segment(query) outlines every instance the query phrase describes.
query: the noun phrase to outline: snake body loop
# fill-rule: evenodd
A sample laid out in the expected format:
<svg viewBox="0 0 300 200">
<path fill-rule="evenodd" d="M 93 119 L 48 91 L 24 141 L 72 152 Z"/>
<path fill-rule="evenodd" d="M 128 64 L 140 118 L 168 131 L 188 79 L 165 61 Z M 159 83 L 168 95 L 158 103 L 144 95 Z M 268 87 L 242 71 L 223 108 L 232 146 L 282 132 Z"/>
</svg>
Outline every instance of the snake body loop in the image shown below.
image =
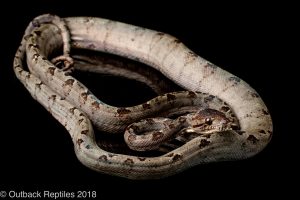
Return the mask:
<svg viewBox="0 0 300 200">
<path fill-rule="evenodd" d="M 42 15 L 33 20 L 28 27 L 14 59 L 14 70 L 17 77 L 36 100 L 42 104 L 69 132 L 72 138 L 76 155 L 83 164 L 90 168 L 103 173 L 134 179 L 160 178 L 174 174 L 195 165 L 211 162 L 242 159 L 250 157 L 261 151 L 271 139 L 272 131 L 272 123 L 270 115 L 260 96 L 244 81 L 207 61 L 194 53 L 178 40 L 172 36 L 159 32 L 100 18 L 82 17 L 67 18 L 63 19 L 52 15 Z M 172 93 L 168 93 L 136 106 L 119 108 L 108 105 L 97 98 L 81 83 L 65 71 L 73 62 L 70 48 L 87 49 L 115 54 L 139 61 L 151 66 L 188 91 Z M 183 145 L 163 155 L 154 157 L 143 157 L 120 154 L 105 151 L 96 144 L 92 123 L 100 130 L 115 134 L 126 131 L 125 138 L 131 144 L 138 131 L 132 127 L 142 128 L 143 124 L 158 126 L 162 123 L 181 127 L 184 131 L 179 132 L 178 139 L 192 130 L 201 133 L 189 140 Z M 63 47 L 63 56 L 53 60 L 63 61 L 66 68 L 59 69 L 49 61 L 51 54 Z M 177 112 L 187 114 L 184 121 L 182 117 L 174 121 L 166 120 L 160 121 L 161 117 L 146 121 L 145 118 L 156 116 L 167 116 Z M 23 66 L 23 61 L 26 59 L 30 73 Z M 211 119 L 217 119 L 218 125 L 211 124 Z M 156 143 L 150 143 L 150 148 L 157 147 Z M 140 141 L 135 148 L 140 149 Z M 174 129 L 162 128 L 168 131 Z"/>
</svg>

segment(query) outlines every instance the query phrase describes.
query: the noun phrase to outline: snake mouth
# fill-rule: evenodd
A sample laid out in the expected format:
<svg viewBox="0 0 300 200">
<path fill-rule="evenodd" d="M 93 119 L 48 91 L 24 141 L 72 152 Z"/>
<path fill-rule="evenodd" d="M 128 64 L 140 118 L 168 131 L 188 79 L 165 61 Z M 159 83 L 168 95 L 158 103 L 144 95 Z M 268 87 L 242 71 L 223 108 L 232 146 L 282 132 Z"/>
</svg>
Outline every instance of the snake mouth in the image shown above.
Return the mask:
<svg viewBox="0 0 300 200">
<path fill-rule="evenodd" d="M 209 125 L 205 124 L 193 125 L 194 126 L 190 128 L 190 130 L 194 130 L 194 132 L 196 132 L 200 134 L 207 134 L 215 132 L 221 132 L 231 130 L 237 130 L 239 129 L 239 125 L 236 123 L 228 123 L 230 124 L 225 124 Z"/>
</svg>

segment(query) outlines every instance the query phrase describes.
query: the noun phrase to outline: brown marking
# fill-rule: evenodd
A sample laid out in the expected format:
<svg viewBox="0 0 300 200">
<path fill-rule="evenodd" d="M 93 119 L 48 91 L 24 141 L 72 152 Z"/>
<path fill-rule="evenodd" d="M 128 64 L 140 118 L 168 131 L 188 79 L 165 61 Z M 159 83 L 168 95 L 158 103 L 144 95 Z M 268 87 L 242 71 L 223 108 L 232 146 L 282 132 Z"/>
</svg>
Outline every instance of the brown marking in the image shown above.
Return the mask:
<svg viewBox="0 0 300 200">
<path fill-rule="evenodd" d="M 72 107 L 74 108 L 70 108 L 69 110 L 74 116 L 74 112 L 76 108 L 77 107 Z"/>
<path fill-rule="evenodd" d="M 256 93 L 252 92 L 251 95 L 252 97 L 257 98 L 260 96 Z"/>
<path fill-rule="evenodd" d="M 165 33 L 161 32 L 157 32 L 156 35 L 161 36 L 165 35 Z"/>
<path fill-rule="evenodd" d="M 204 98 L 204 102 L 207 103 L 211 101 L 215 98 L 217 97 L 213 95 L 210 95 Z"/>
<path fill-rule="evenodd" d="M 118 110 L 117 108 L 117 113 L 120 115 L 129 114 L 131 111 L 129 109 L 123 108 L 119 108 Z"/>
<path fill-rule="evenodd" d="M 221 109 L 222 112 L 227 112 L 231 109 L 227 106 L 222 106 Z"/>
<path fill-rule="evenodd" d="M 37 61 L 37 60 L 40 55 L 36 53 L 34 55 L 33 53 L 32 60 Z"/>
<path fill-rule="evenodd" d="M 260 133 L 265 134 L 267 133 L 263 130 L 257 131 Z"/>
<path fill-rule="evenodd" d="M 202 148 L 210 144 L 210 141 L 209 141 L 205 139 L 201 139 L 199 146 L 201 148 Z"/>
<path fill-rule="evenodd" d="M 41 36 L 41 31 L 36 30 L 36 31 L 33 32 L 38 36 Z"/>
<path fill-rule="evenodd" d="M 54 67 L 49 67 L 47 71 L 47 73 L 51 74 L 53 77 L 54 73 L 54 72 L 56 68 Z"/>
<path fill-rule="evenodd" d="M 71 87 L 75 81 L 74 79 L 69 79 L 65 81 L 64 85 L 67 85 Z"/>
<path fill-rule="evenodd" d="M 130 143 L 131 143 L 136 140 L 136 135 L 132 134 L 131 133 L 128 137 L 129 144 Z"/>
<path fill-rule="evenodd" d="M 95 109 L 99 109 L 100 107 L 98 102 L 96 101 L 95 101 L 91 104 Z"/>
<path fill-rule="evenodd" d="M 81 92 L 81 97 L 85 100 L 83 101 L 87 101 L 88 93 L 86 92 L 82 93 Z"/>
<path fill-rule="evenodd" d="M 86 130 L 82 130 L 84 131 L 81 131 L 81 134 L 88 135 L 86 134 L 90 131 Z"/>
<path fill-rule="evenodd" d="M 176 99 L 176 96 L 172 94 L 167 94 L 167 101 L 172 101 Z"/>
<path fill-rule="evenodd" d="M 144 157 L 136 157 L 141 161 L 145 161 L 147 159 Z"/>
<path fill-rule="evenodd" d="M 191 62 L 195 60 L 198 56 L 198 55 L 191 51 L 189 51 L 185 56 L 185 61 L 184 65 L 186 65 Z"/>
<path fill-rule="evenodd" d="M 174 41 L 174 43 L 178 44 L 182 42 L 178 39 L 176 38 L 172 41 Z"/>
<path fill-rule="evenodd" d="M 109 153 L 108 156 L 111 158 L 117 155 Z"/>
<path fill-rule="evenodd" d="M 107 156 L 105 155 L 101 155 L 98 159 L 101 161 L 106 162 L 107 160 Z"/>
<path fill-rule="evenodd" d="M 263 109 L 262 110 L 263 114 L 265 115 L 269 115 L 269 112 L 267 110 Z"/>
<path fill-rule="evenodd" d="M 35 84 L 37 88 L 41 89 L 41 86 L 44 84 L 41 82 L 39 83 L 37 83 Z"/>
<path fill-rule="evenodd" d="M 164 134 L 160 132 L 157 132 L 153 133 L 152 137 L 152 141 L 156 141 L 163 137 Z"/>
<path fill-rule="evenodd" d="M 78 139 L 76 143 L 77 143 L 78 146 L 80 146 L 82 142 L 83 144 L 84 141 L 82 139 Z"/>
<path fill-rule="evenodd" d="M 211 64 L 213 63 L 208 63 L 203 67 L 207 68 L 216 69 L 217 67 L 218 66 Z"/>
<path fill-rule="evenodd" d="M 178 119 L 180 123 L 184 123 L 186 121 L 186 117 L 182 116 L 181 115 Z"/>
<path fill-rule="evenodd" d="M 132 159 L 128 158 L 124 161 L 124 164 L 129 165 L 133 165 L 134 163 L 134 161 Z"/>
<path fill-rule="evenodd" d="M 145 109 L 151 109 L 151 105 L 147 103 L 143 103 L 145 104 L 142 104 L 143 109 L 147 110 Z"/>
<path fill-rule="evenodd" d="M 175 127 L 175 125 L 174 124 L 170 124 L 168 125 L 169 129 L 174 129 Z"/>
<path fill-rule="evenodd" d="M 81 124 L 84 119 L 80 119 L 79 121 L 78 119 L 78 123 Z"/>
<path fill-rule="evenodd" d="M 155 122 L 152 118 L 148 118 L 144 120 L 150 125 L 154 124 Z"/>
<path fill-rule="evenodd" d="M 196 98 L 197 96 L 195 92 L 191 91 L 188 92 L 188 97 L 191 98 Z"/>
<path fill-rule="evenodd" d="M 132 129 L 134 132 L 138 132 L 139 131 L 139 127 L 135 125 L 132 125 L 128 127 L 128 129 Z"/>
<path fill-rule="evenodd" d="M 80 113 L 79 116 L 84 116 L 84 114 L 82 113 Z"/>
<path fill-rule="evenodd" d="M 56 99 L 56 95 L 51 95 L 48 99 L 48 100 L 52 99 L 54 102 Z"/>
<path fill-rule="evenodd" d="M 171 154 L 166 155 L 166 157 L 173 157 L 174 153 L 169 153 Z"/>
<path fill-rule="evenodd" d="M 179 160 L 182 159 L 182 155 L 176 154 L 177 155 L 173 155 L 175 156 L 171 159 L 175 162 Z"/>
<path fill-rule="evenodd" d="M 32 44 L 32 43 L 28 45 L 30 49 L 31 48 L 34 47 L 34 48 L 38 48 L 40 47 L 36 44 Z"/>
<path fill-rule="evenodd" d="M 90 49 L 96 49 L 96 46 L 93 44 L 89 44 L 88 47 Z"/>
<path fill-rule="evenodd" d="M 42 60 L 47 60 L 47 58 L 43 56 L 42 55 Z"/>
<path fill-rule="evenodd" d="M 239 83 L 241 80 L 241 79 L 235 76 L 232 77 L 231 78 L 230 76 L 229 81 L 235 82 L 235 84 Z"/>
<path fill-rule="evenodd" d="M 247 140 L 251 141 L 254 145 L 255 144 L 259 141 L 254 135 L 249 135 L 247 139 Z"/>
</svg>

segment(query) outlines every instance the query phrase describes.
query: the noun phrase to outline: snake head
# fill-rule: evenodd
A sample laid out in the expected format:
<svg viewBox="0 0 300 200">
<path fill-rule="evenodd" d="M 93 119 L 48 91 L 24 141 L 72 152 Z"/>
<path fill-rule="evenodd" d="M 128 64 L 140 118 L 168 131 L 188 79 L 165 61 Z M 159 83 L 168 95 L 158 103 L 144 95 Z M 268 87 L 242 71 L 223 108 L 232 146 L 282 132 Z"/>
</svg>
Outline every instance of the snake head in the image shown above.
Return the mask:
<svg viewBox="0 0 300 200">
<path fill-rule="evenodd" d="M 200 111 L 189 116 L 187 121 L 189 125 L 194 131 L 199 133 L 204 134 L 215 132 L 225 131 L 230 130 L 237 129 L 238 125 L 235 121 L 233 117 L 227 115 L 220 111 L 212 109 L 204 109 Z"/>
</svg>

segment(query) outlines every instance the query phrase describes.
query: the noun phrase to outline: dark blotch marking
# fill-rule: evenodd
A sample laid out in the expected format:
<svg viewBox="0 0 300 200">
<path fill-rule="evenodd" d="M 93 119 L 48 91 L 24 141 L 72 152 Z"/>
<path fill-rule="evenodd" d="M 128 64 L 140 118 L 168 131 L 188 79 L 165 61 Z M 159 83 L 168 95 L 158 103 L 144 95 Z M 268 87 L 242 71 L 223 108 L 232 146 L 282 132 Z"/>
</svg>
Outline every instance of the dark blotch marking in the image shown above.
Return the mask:
<svg viewBox="0 0 300 200">
<path fill-rule="evenodd" d="M 95 109 L 99 109 L 100 107 L 98 102 L 96 101 L 95 100 L 92 104 L 92 105 Z"/>
<path fill-rule="evenodd" d="M 28 45 L 30 49 L 31 48 L 34 47 L 34 48 L 38 48 L 40 47 L 36 44 L 32 44 L 32 43 Z"/>
<path fill-rule="evenodd" d="M 145 161 L 147 159 L 144 157 L 136 157 L 141 161 Z"/>
<path fill-rule="evenodd" d="M 65 81 L 65 85 L 72 86 L 74 84 L 75 80 L 73 79 L 69 79 Z"/>
<path fill-rule="evenodd" d="M 173 155 L 175 156 L 171 159 L 175 162 L 181 159 L 182 157 L 182 155 L 176 154 L 177 155 Z"/>
<path fill-rule="evenodd" d="M 176 37 L 174 40 L 174 43 L 178 44 L 182 42 L 178 39 Z"/>
<path fill-rule="evenodd" d="M 86 147 L 86 149 L 90 149 L 90 145 L 86 145 L 85 149 Z"/>
<path fill-rule="evenodd" d="M 241 79 L 235 76 L 232 77 L 231 78 L 230 76 L 229 81 L 234 81 L 232 82 L 238 83 L 242 80 Z"/>
<path fill-rule="evenodd" d="M 171 157 L 175 154 L 173 153 L 169 153 L 171 154 L 166 155 L 166 157 Z"/>
<path fill-rule="evenodd" d="M 257 98 L 260 96 L 256 93 L 252 92 L 251 95 L 252 97 Z"/>
<path fill-rule="evenodd" d="M 135 132 L 138 132 L 139 131 L 139 127 L 135 125 L 132 125 L 128 128 L 131 129 Z"/>
<path fill-rule="evenodd" d="M 136 135 L 132 134 L 131 133 L 128 137 L 128 141 L 131 143 L 136 140 Z"/>
<path fill-rule="evenodd" d="M 38 36 L 41 36 L 41 31 L 36 30 L 36 31 L 33 32 Z"/>
<path fill-rule="evenodd" d="M 144 120 L 150 125 L 154 124 L 155 122 L 152 118 L 148 118 Z"/>
<path fill-rule="evenodd" d="M 176 99 L 176 96 L 172 94 L 167 94 L 167 101 L 172 101 Z"/>
<path fill-rule="evenodd" d="M 168 125 L 169 129 L 174 129 L 175 127 L 175 125 L 174 124 L 170 124 Z"/>
<path fill-rule="evenodd" d="M 181 115 L 178 119 L 180 123 L 184 123 L 186 121 L 186 117 L 182 116 Z"/>
<path fill-rule="evenodd" d="M 34 55 L 33 53 L 32 60 L 35 60 L 36 61 L 40 55 L 36 53 Z"/>
<path fill-rule="evenodd" d="M 117 155 L 109 153 L 108 156 L 111 158 Z"/>
<path fill-rule="evenodd" d="M 254 135 L 249 135 L 247 139 L 247 140 L 251 141 L 254 145 L 255 144 L 259 141 Z"/>
<path fill-rule="evenodd" d="M 78 119 L 78 123 L 81 124 L 84 119 L 80 119 L 79 121 Z"/>
<path fill-rule="evenodd" d="M 265 134 L 267 133 L 263 130 L 257 131 L 260 133 Z"/>
<path fill-rule="evenodd" d="M 78 139 L 77 141 L 77 145 L 80 146 L 81 144 L 81 143 L 85 142 L 81 139 Z"/>
<path fill-rule="evenodd" d="M 216 69 L 217 67 L 218 66 L 211 64 L 213 63 L 208 63 L 203 67 L 208 68 Z"/>
<path fill-rule="evenodd" d="M 83 101 L 87 101 L 87 99 L 88 93 L 84 92 L 85 93 L 81 93 L 81 97 L 85 100 Z"/>
<path fill-rule="evenodd" d="M 161 36 L 165 35 L 165 33 L 161 32 L 157 32 L 156 35 Z"/>
<path fill-rule="evenodd" d="M 49 67 L 47 71 L 47 72 L 53 76 L 54 74 L 54 72 L 56 68 L 54 67 Z"/>
<path fill-rule="evenodd" d="M 195 92 L 189 91 L 188 93 L 188 97 L 191 98 L 196 98 L 197 96 Z"/>
<path fill-rule="evenodd" d="M 88 131 L 89 130 L 84 130 L 80 132 L 82 133 L 81 134 L 87 135 Z"/>
<path fill-rule="evenodd" d="M 105 155 L 101 155 L 99 158 L 100 161 L 102 161 L 106 162 L 107 160 L 107 156 Z"/>
<path fill-rule="evenodd" d="M 134 163 L 134 161 L 132 159 L 128 158 L 124 161 L 124 164 L 129 165 L 133 165 Z"/>
<path fill-rule="evenodd" d="M 204 101 L 206 103 L 211 101 L 216 97 L 214 95 L 210 95 L 206 97 L 205 96 Z"/>
<path fill-rule="evenodd" d="M 147 103 L 143 103 L 145 104 L 142 104 L 143 109 L 147 110 L 145 109 L 151 109 L 151 105 Z"/>
<path fill-rule="evenodd" d="M 74 112 L 76 108 L 77 107 L 72 107 L 74 108 L 70 108 L 69 110 L 74 116 Z"/>
<path fill-rule="evenodd" d="M 37 88 L 41 89 L 41 86 L 44 84 L 41 82 L 36 84 L 35 84 Z"/>
<path fill-rule="evenodd" d="M 56 95 L 52 95 L 49 97 L 49 101 L 51 98 L 54 102 L 56 99 Z"/>
<path fill-rule="evenodd" d="M 230 110 L 231 109 L 227 106 L 222 106 L 221 109 L 222 112 L 226 112 Z"/>
<path fill-rule="evenodd" d="M 82 113 L 80 113 L 79 116 L 84 116 L 84 114 Z"/>
<path fill-rule="evenodd" d="M 206 140 L 207 139 L 202 139 L 200 142 L 199 147 L 202 148 L 208 145 L 209 143 L 210 145 L 210 141 Z"/>
<path fill-rule="evenodd" d="M 121 115 L 127 114 L 131 112 L 129 109 L 123 108 L 119 108 L 118 110 L 117 108 L 117 112 L 120 116 Z"/>
<path fill-rule="evenodd" d="M 164 134 L 160 132 L 157 132 L 153 133 L 152 137 L 152 141 L 156 141 L 163 137 Z"/>
<path fill-rule="evenodd" d="M 269 115 L 269 112 L 264 109 L 262 109 L 263 114 L 265 115 Z"/>
</svg>

